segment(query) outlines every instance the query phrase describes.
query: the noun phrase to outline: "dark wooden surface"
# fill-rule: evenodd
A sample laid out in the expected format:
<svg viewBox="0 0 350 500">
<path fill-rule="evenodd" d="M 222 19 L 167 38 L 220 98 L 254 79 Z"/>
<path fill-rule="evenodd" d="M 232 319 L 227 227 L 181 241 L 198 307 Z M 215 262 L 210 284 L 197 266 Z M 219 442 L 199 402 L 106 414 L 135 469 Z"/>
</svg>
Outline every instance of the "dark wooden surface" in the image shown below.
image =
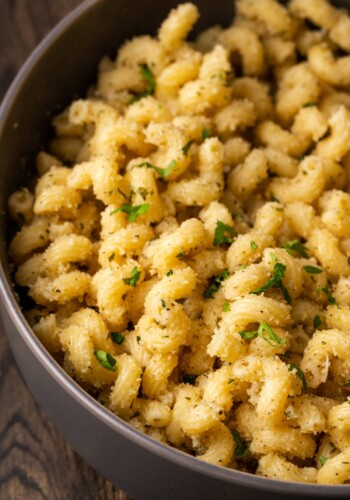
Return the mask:
<svg viewBox="0 0 350 500">
<path fill-rule="evenodd" d="M 115 488 L 86 464 L 59 435 L 54 427 L 41 411 L 20 376 L 0 325 L 0 500 L 96 500 L 127 500 L 129 496 Z M 43 37 L 64 15 L 81 2 L 81 0 L 0 0 L 0 100 L 15 74 L 28 55 Z"/>
</svg>

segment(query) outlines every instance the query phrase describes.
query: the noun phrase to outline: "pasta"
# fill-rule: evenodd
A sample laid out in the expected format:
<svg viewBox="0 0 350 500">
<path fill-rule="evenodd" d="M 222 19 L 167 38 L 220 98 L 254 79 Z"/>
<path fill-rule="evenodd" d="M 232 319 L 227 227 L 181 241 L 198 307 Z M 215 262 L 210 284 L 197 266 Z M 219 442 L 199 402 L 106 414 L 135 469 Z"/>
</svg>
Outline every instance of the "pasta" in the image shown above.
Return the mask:
<svg viewBox="0 0 350 500">
<path fill-rule="evenodd" d="M 35 305 L 24 312 L 35 334 L 63 368 L 106 408 L 150 436 L 209 463 L 281 480 L 325 484 L 350 484 L 350 169 L 350 16 L 325 0 L 291 0 L 288 6 L 275 0 L 236 0 L 236 16 L 229 27 L 214 26 L 199 35 L 193 43 L 186 39 L 200 14 L 196 6 L 187 2 L 173 9 L 161 25 L 157 37 L 139 36 L 124 43 L 114 61 L 104 56 L 99 66 L 97 79 L 87 98 L 77 100 L 53 120 L 55 135 L 47 149 L 37 154 L 35 190 L 21 187 L 8 199 L 8 212 L 15 230 L 8 248 L 20 297 L 26 294 Z"/>
</svg>

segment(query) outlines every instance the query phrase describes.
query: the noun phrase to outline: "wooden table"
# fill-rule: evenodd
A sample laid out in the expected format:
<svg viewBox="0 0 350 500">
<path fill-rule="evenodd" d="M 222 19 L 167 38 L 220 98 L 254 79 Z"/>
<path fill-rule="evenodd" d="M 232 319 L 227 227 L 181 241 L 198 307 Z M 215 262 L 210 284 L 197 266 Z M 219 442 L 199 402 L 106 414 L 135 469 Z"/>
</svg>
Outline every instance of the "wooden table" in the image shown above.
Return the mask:
<svg viewBox="0 0 350 500">
<path fill-rule="evenodd" d="M 18 371 L 3 332 L 0 331 L 0 500 L 7 500 L 121 500 L 128 500 L 129 496 L 115 488 L 85 463 L 60 436 L 54 427 L 41 411 L 23 381 Z M 81 2 L 81 0 L 0 0 L 0 100 L 17 71 L 28 55 L 43 37 L 64 15 Z"/>
</svg>

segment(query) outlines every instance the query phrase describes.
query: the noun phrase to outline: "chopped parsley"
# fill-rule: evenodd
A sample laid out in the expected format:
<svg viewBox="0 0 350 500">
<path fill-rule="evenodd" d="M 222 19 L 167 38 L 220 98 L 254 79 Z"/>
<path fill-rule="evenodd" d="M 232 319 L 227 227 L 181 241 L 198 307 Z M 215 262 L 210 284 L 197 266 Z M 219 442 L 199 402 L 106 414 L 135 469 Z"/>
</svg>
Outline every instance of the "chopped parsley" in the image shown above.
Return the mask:
<svg viewBox="0 0 350 500">
<path fill-rule="evenodd" d="M 320 464 L 323 466 L 326 462 L 328 459 L 328 457 L 324 456 L 320 456 L 319 459 Z"/>
<path fill-rule="evenodd" d="M 165 178 L 169 176 L 172 172 L 177 163 L 176 160 L 172 160 L 169 165 L 165 168 L 158 167 L 154 165 L 149 162 L 143 162 L 137 165 L 134 166 L 136 167 L 142 167 L 151 168 L 155 170 L 162 178 Z"/>
<path fill-rule="evenodd" d="M 342 385 L 345 387 L 350 387 L 350 380 L 347 381 L 347 382 Z"/>
<path fill-rule="evenodd" d="M 134 287 L 136 287 L 136 285 L 140 278 L 141 274 L 141 273 L 137 267 L 135 266 L 132 270 L 129 278 L 123 278 L 123 282 L 127 285 Z"/>
<path fill-rule="evenodd" d="M 293 363 L 289 365 L 289 371 L 293 371 L 295 370 L 297 376 L 301 379 L 303 388 L 306 392 L 307 388 L 307 384 L 304 372 L 298 367 Z"/>
<path fill-rule="evenodd" d="M 248 454 L 249 450 L 249 443 L 245 442 L 241 437 L 237 430 L 232 428 L 231 432 L 234 439 L 236 445 L 235 450 L 235 456 L 238 458 L 243 458 Z"/>
<path fill-rule="evenodd" d="M 317 102 L 308 102 L 303 105 L 304 108 L 310 107 L 317 106 Z"/>
<path fill-rule="evenodd" d="M 116 344 L 121 345 L 125 339 L 125 336 L 123 335 L 119 332 L 111 332 L 110 335 L 112 341 Z"/>
<path fill-rule="evenodd" d="M 219 274 L 215 277 L 214 278 L 208 288 L 204 290 L 203 295 L 204 298 L 209 299 L 210 297 L 210 299 L 214 298 L 214 294 L 218 291 L 220 287 L 222 282 L 226 280 L 230 277 L 230 272 L 226 270 Z"/>
<path fill-rule="evenodd" d="M 251 241 L 250 244 L 251 247 L 253 251 L 256 251 L 258 247 L 258 246 L 255 241 Z"/>
<path fill-rule="evenodd" d="M 138 205 L 133 206 L 129 204 L 125 204 L 109 213 L 111 214 L 110 215 L 120 212 L 122 212 L 128 215 L 127 221 L 131 222 L 135 221 L 140 215 L 143 215 L 147 213 L 150 207 L 150 204 L 146 204 Z"/>
<path fill-rule="evenodd" d="M 190 139 L 182 149 L 183 154 L 186 156 L 188 156 L 189 151 L 191 147 L 191 146 L 195 141 L 192 139 L 191 141 Z"/>
<path fill-rule="evenodd" d="M 139 345 L 141 338 L 140 336 L 136 336 L 136 340 Z"/>
<path fill-rule="evenodd" d="M 252 339 L 257 337 L 258 335 L 258 330 L 253 330 L 255 331 L 239 331 L 239 335 L 244 339 Z"/>
<path fill-rule="evenodd" d="M 180 260 L 185 258 L 187 254 L 185 253 L 187 252 L 183 251 L 176 255 L 177 258 L 180 259 Z"/>
<path fill-rule="evenodd" d="M 109 262 L 112 262 L 113 261 L 115 256 L 115 252 L 113 252 L 108 258 Z"/>
<path fill-rule="evenodd" d="M 205 128 L 203 128 L 201 132 L 202 139 L 205 140 L 211 136 L 211 134 L 210 130 L 209 130 Z"/>
<path fill-rule="evenodd" d="M 170 276 L 174 274 L 172 269 L 170 269 L 166 274 L 166 276 Z"/>
<path fill-rule="evenodd" d="M 279 201 L 272 192 L 270 192 L 269 199 L 270 202 L 279 202 Z"/>
<path fill-rule="evenodd" d="M 113 356 L 106 352 L 102 350 L 95 350 L 94 353 L 95 357 L 104 368 L 111 371 L 116 371 L 116 360 Z"/>
<path fill-rule="evenodd" d="M 327 299 L 330 304 L 335 305 L 339 308 L 339 306 L 336 301 L 336 300 L 332 294 L 331 293 L 328 287 L 324 287 L 319 289 L 318 290 L 318 291 L 322 291 L 326 295 Z"/>
<path fill-rule="evenodd" d="M 183 383 L 189 384 L 191 385 L 195 385 L 196 380 L 197 376 L 193 374 L 184 374 L 182 378 Z"/>
<path fill-rule="evenodd" d="M 137 190 L 137 194 L 138 192 L 143 199 L 144 200 L 146 200 L 147 196 L 153 194 L 153 193 L 148 191 L 146 188 L 140 187 Z"/>
<path fill-rule="evenodd" d="M 256 290 L 249 293 L 258 295 L 272 288 L 279 288 L 281 291 L 287 303 L 290 304 L 291 302 L 291 298 L 289 294 L 282 281 L 284 277 L 285 273 L 286 267 L 283 263 L 277 262 L 274 266 L 273 271 L 273 275 L 262 287 Z"/>
<path fill-rule="evenodd" d="M 267 342 L 273 347 L 278 347 L 278 345 L 282 345 L 286 343 L 285 340 L 277 336 L 273 330 L 267 323 L 263 322 L 260 325 L 258 330 L 254 331 L 240 331 L 239 334 L 243 339 L 252 339 L 258 336 L 262 338 Z"/>
<path fill-rule="evenodd" d="M 319 325 L 320 327 L 322 323 L 322 321 L 319 315 L 317 315 L 314 317 L 313 324 L 314 329 L 318 329 Z"/>
<path fill-rule="evenodd" d="M 231 307 L 229 303 L 227 302 L 226 301 L 223 305 L 223 312 L 229 312 L 231 309 Z"/>
<path fill-rule="evenodd" d="M 306 272 L 310 274 L 320 274 L 322 273 L 322 269 L 312 266 L 308 265 L 303 267 Z"/>
<path fill-rule="evenodd" d="M 153 73 L 147 64 L 144 64 L 140 65 L 140 71 L 143 77 L 146 81 L 148 83 L 148 87 L 145 91 L 138 94 L 133 97 L 128 103 L 130 105 L 150 95 L 153 95 L 155 91 L 156 87 L 156 83 L 155 78 Z"/>
<path fill-rule="evenodd" d="M 308 258 L 307 247 L 306 249 L 305 245 L 300 242 L 300 240 L 296 239 L 294 240 L 285 242 L 283 246 L 283 247 L 290 255 L 294 256 L 293 252 L 299 254 L 301 257 Z"/>
<path fill-rule="evenodd" d="M 235 237 L 237 237 L 237 232 L 230 226 L 218 220 L 216 223 L 216 227 L 215 229 L 213 245 L 215 246 L 219 246 L 223 244 L 226 244 L 231 245 L 233 242 Z"/>
</svg>

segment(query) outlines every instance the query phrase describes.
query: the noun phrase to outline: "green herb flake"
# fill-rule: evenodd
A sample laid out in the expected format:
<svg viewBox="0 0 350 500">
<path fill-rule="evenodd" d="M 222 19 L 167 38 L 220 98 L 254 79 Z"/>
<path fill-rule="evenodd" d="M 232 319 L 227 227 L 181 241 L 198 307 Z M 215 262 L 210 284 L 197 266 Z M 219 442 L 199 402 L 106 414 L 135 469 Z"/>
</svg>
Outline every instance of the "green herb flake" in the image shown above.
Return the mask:
<svg viewBox="0 0 350 500">
<path fill-rule="evenodd" d="M 216 227 L 215 229 L 213 245 L 215 246 L 219 246 L 223 244 L 226 244 L 231 245 L 233 242 L 235 237 L 237 237 L 237 232 L 230 226 L 218 220 L 216 223 Z"/>
<path fill-rule="evenodd" d="M 314 318 L 313 322 L 313 326 L 316 331 L 321 325 L 322 323 L 322 321 L 319 315 L 316 315 Z"/>
<path fill-rule="evenodd" d="M 115 252 L 113 252 L 108 258 L 109 262 L 112 262 L 113 261 L 115 256 Z"/>
<path fill-rule="evenodd" d="M 207 299 L 212 299 L 214 298 L 214 294 L 218 291 L 219 287 L 214 283 L 204 290 L 203 295 L 204 298 Z"/>
<path fill-rule="evenodd" d="M 279 202 L 279 201 L 272 192 L 270 192 L 269 199 L 270 202 Z"/>
<path fill-rule="evenodd" d="M 128 105 L 130 105 L 150 95 L 153 95 L 155 91 L 156 87 L 156 82 L 153 73 L 147 64 L 143 64 L 141 65 L 140 66 L 140 70 L 141 74 L 148 84 L 148 88 L 145 91 L 138 94 L 133 97 L 128 103 Z"/>
<path fill-rule="evenodd" d="M 270 253 L 270 256 L 272 260 L 272 262 L 278 262 L 277 256 L 273 253 Z"/>
<path fill-rule="evenodd" d="M 347 381 L 347 382 L 342 385 L 345 387 L 350 387 L 350 380 Z"/>
<path fill-rule="evenodd" d="M 125 204 L 109 213 L 112 215 L 119 212 L 122 212 L 128 215 L 127 221 L 131 222 L 135 221 L 138 217 L 147 213 L 150 207 L 150 204 L 137 205 L 133 206 L 128 204 Z"/>
<path fill-rule="evenodd" d="M 310 274 L 320 274 L 322 273 L 322 269 L 312 266 L 308 265 L 303 267 L 306 272 Z"/>
<path fill-rule="evenodd" d="M 227 270 L 224 271 L 218 274 L 215 280 L 216 282 L 221 283 L 226 280 L 230 277 L 230 272 Z"/>
<path fill-rule="evenodd" d="M 116 371 L 116 360 L 113 356 L 106 352 L 102 350 L 95 350 L 94 353 L 95 357 L 104 368 L 111 371 Z"/>
<path fill-rule="evenodd" d="M 324 287 L 319 289 L 318 290 L 318 291 L 322 291 L 326 295 L 327 299 L 330 304 L 335 305 L 339 308 L 339 306 L 336 301 L 336 300 L 332 294 L 331 293 L 328 287 Z"/>
<path fill-rule="evenodd" d="M 289 365 L 289 371 L 293 371 L 295 370 L 297 376 L 301 379 L 303 388 L 306 392 L 307 388 L 307 384 L 304 372 L 298 367 L 293 363 Z"/>
<path fill-rule="evenodd" d="M 212 299 L 214 298 L 214 294 L 218 291 L 220 287 L 222 282 L 226 280 L 230 277 L 230 272 L 226 270 L 219 274 L 215 277 L 213 278 L 212 282 L 207 289 L 205 289 L 203 293 L 203 297 L 207 299 Z"/>
<path fill-rule="evenodd" d="M 239 334 L 243 339 L 252 339 L 258 336 L 262 338 L 267 342 L 273 347 L 277 347 L 286 343 L 285 340 L 278 336 L 269 325 L 265 322 L 260 324 L 260 325 L 258 330 L 254 331 L 240 331 Z"/>
<path fill-rule="evenodd" d="M 187 252 L 183 251 L 176 255 L 177 258 L 180 259 L 180 260 L 185 258 L 187 254 L 185 253 Z"/>
<path fill-rule="evenodd" d="M 165 178 L 169 176 L 172 172 L 177 163 L 176 160 L 172 160 L 169 165 L 165 168 L 162 168 L 154 165 L 149 162 L 143 162 L 137 165 L 134 166 L 138 168 L 144 167 L 154 169 L 162 178 Z"/>
<path fill-rule="evenodd" d="M 232 428 L 231 432 L 234 439 L 236 445 L 235 450 L 235 456 L 238 458 L 243 458 L 248 454 L 249 450 L 249 443 L 245 442 L 241 437 L 237 430 Z"/>
<path fill-rule="evenodd" d="M 183 154 L 186 156 L 188 156 L 189 151 L 192 145 L 195 141 L 192 139 L 191 141 L 190 139 L 182 149 Z"/>
<path fill-rule="evenodd" d="M 142 187 L 140 187 L 137 189 L 137 193 L 141 196 L 143 200 L 147 200 L 146 199 L 149 194 L 154 194 L 152 193 L 151 193 L 146 189 Z"/>
<path fill-rule="evenodd" d="M 227 302 L 226 301 L 223 305 L 223 312 L 229 312 L 231 309 L 231 307 L 229 303 Z"/>
<path fill-rule="evenodd" d="M 267 323 L 263 322 L 264 323 L 261 323 L 258 331 L 258 335 L 264 339 L 266 341 L 273 347 L 278 347 L 278 345 L 282 345 L 286 344 L 286 341 L 282 338 L 278 336 L 277 335 Z M 267 337 L 263 334 L 267 333 Z"/>
<path fill-rule="evenodd" d="M 324 456 L 320 456 L 319 459 L 319 461 L 322 467 L 325 464 L 328 459 L 328 457 Z"/>
<path fill-rule="evenodd" d="M 136 336 L 136 340 L 139 345 L 141 338 L 140 336 Z"/>
<path fill-rule="evenodd" d="M 308 102 L 303 105 L 304 108 L 317 106 L 317 102 Z"/>
<path fill-rule="evenodd" d="M 211 136 L 211 134 L 210 130 L 209 130 L 205 128 L 203 128 L 201 132 L 201 134 L 203 141 L 204 141 Z"/>
<path fill-rule="evenodd" d="M 287 303 L 290 304 L 291 302 L 291 298 L 289 294 L 282 281 L 284 277 L 285 273 L 286 267 L 283 263 L 277 262 L 274 266 L 273 271 L 273 275 L 262 287 L 256 290 L 249 293 L 258 295 L 270 289 L 271 288 L 280 289 Z"/>
<path fill-rule="evenodd" d="M 197 376 L 193 374 L 184 374 L 182 378 L 183 383 L 189 384 L 191 385 L 195 385 L 196 380 Z"/>
<path fill-rule="evenodd" d="M 115 344 L 120 345 L 124 342 L 125 338 L 126 337 L 119 332 L 111 332 L 110 335 L 111 339 Z"/>
<path fill-rule="evenodd" d="M 258 335 L 258 330 L 254 330 L 256 331 L 240 331 L 238 332 L 242 339 L 252 339 L 257 337 Z"/>
<path fill-rule="evenodd" d="M 255 241 L 251 241 L 250 244 L 251 247 L 253 251 L 256 251 L 258 247 L 258 246 Z"/>
<path fill-rule="evenodd" d="M 174 274 L 172 269 L 170 269 L 166 274 L 166 276 L 170 276 Z"/>
<path fill-rule="evenodd" d="M 162 307 L 165 308 L 166 308 L 166 304 L 164 299 L 160 299 L 161 301 Z"/>
<path fill-rule="evenodd" d="M 123 282 L 127 285 L 134 287 L 136 287 L 136 285 L 139 280 L 141 275 L 141 271 L 135 266 L 132 270 L 129 278 L 123 278 Z"/>
<path fill-rule="evenodd" d="M 294 256 L 293 252 L 299 254 L 301 257 L 308 258 L 307 248 L 299 241 L 301 240 L 295 239 L 297 240 L 288 241 L 284 243 L 283 247 L 290 255 Z"/>
</svg>

